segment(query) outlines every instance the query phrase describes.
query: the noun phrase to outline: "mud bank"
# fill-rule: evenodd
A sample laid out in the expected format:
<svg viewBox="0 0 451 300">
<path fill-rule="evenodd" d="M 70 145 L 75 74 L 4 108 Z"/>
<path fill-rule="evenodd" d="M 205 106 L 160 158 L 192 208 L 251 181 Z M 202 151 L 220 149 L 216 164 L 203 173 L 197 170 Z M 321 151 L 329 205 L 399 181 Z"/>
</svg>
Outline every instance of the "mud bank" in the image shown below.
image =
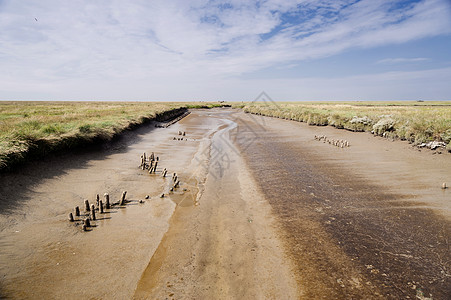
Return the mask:
<svg viewBox="0 0 451 300">
<path fill-rule="evenodd" d="M 126 299 L 132 297 L 137 282 L 169 226 L 169 221 L 177 204 L 169 197 L 159 198 L 165 192 L 172 176 L 165 178 L 161 176 L 162 169 L 183 174 L 198 147 L 194 140 L 176 143 L 172 140 L 179 129 L 177 123 L 166 129 L 155 128 L 152 122 L 120 137 L 113 143 L 105 144 L 103 149 L 59 156 L 41 161 L 32 161 L 18 170 L 0 175 L 0 244 L 1 297 L 15 299 L 34 299 L 38 298 L 59 299 L 91 298 L 114 299 Z M 89 199 L 93 204 L 96 194 L 109 193 L 111 201 L 118 201 L 124 189 L 130 204 L 109 210 L 107 214 L 99 215 L 90 232 L 82 232 L 81 227 L 68 222 L 68 213 L 73 212 L 76 205 L 83 209 L 83 199 Z M 153 153 L 160 157 L 156 176 L 138 168 L 142 152 Z M 186 180 L 179 174 L 181 182 Z M 145 199 L 148 194 L 151 199 Z"/>
<path fill-rule="evenodd" d="M 101 148 L 103 144 L 115 141 L 127 131 L 135 130 L 140 127 L 147 125 L 152 122 L 161 122 L 165 123 L 178 118 L 188 112 L 187 108 L 182 107 L 170 110 L 157 114 L 154 118 L 146 117 L 141 118 L 138 122 L 131 122 L 120 130 L 110 134 L 103 132 L 85 132 L 52 138 L 29 141 L 29 146 L 26 151 L 14 152 L 9 153 L 4 157 L 2 157 L 2 162 L 0 165 L 0 172 L 4 172 L 11 171 L 30 161 L 44 158 L 49 156 L 71 151 L 71 152 L 89 149 Z"/>
</svg>

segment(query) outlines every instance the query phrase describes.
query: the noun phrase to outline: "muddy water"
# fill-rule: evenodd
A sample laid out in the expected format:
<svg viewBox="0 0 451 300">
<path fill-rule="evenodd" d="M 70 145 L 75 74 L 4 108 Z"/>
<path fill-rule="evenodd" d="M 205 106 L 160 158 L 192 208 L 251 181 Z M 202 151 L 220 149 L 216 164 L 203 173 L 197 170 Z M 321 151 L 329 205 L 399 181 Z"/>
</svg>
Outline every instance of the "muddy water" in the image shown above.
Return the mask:
<svg viewBox="0 0 451 300">
<path fill-rule="evenodd" d="M 208 173 L 205 180 L 203 192 L 196 207 L 177 207 L 170 229 L 139 281 L 134 299 L 298 299 L 300 292 L 293 277 L 291 261 L 286 257 L 279 239 L 278 223 L 272 216 L 270 207 L 258 189 L 233 143 L 233 134 L 237 126 L 232 117 L 236 112 L 232 110 L 214 110 L 204 114 L 198 112 L 197 118 L 207 118 L 221 125 L 211 137 L 208 149 Z M 184 123 L 188 131 L 190 124 Z"/>
<path fill-rule="evenodd" d="M 287 248 L 297 265 L 296 273 L 300 284 L 304 286 L 306 298 L 344 298 L 430 299 L 448 299 L 451 294 L 451 254 L 449 241 L 451 237 L 450 208 L 451 193 L 440 188 L 442 182 L 451 180 L 451 156 L 417 152 L 405 144 L 374 138 L 367 134 L 358 134 L 326 128 L 311 127 L 294 122 L 246 115 L 239 122 L 238 142 L 248 163 L 262 190 L 285 229 L 284 234 Z M 315 134 L 351 141 L 351 148 L 343 149 L 313 140 Z"/>
<path fill-rule="evenodd" d="M 17 172 L 3 175 L 0 179 L 0 204 L 2 208 L 0 218 L 0 261 L 1 295 L 12 299 L 63 298 L 85 298 L 122 299 L 131 298 L 137 282 L 168 228 L 170 219 L 176 206 L 177 199 L 183 196 L 184 204 L 194 205 L 202 180 L 202 170 L 192 170 L 193 159 L 216 127 L 209 122 L 203 123 L 197 121 L 183 141 L 172 139 L 183 137 L 178 135 L 181 126 L 177 124 L 165 129 L 157 128 L 151 125 L 128 135 L 104 149 L 54 158 L 44 162 L 33 162 Z M 98 214 L 94 226 L 89 232 L 81 231 L 81 222 L 69 223 L 68 212 L 74 212 L 74 207 L 79 205 L 84 215 L 84 198 L 93 203 L 97 194 L 109 193 L 111 202 L 118 201 L 123 190 L 127 192 L 127 199 L 131 201 L 124 207 L 117 206 L 103 214 Z M 154 152 L 160 159 L 156 176 L 138 168 L 142 152 Z M 184 189 L 163 198 L 159 195 L 168 192 L 173 171 L 177 173 L 180 181 L 184 183 Z M 162 178 L 161 173 L 164 167 L 170 172 L 167 178 Z M 185 123 L 193 117 L 187 116 Z M 145 199 L 148 194 L 150 199 Z"/>
</svg>

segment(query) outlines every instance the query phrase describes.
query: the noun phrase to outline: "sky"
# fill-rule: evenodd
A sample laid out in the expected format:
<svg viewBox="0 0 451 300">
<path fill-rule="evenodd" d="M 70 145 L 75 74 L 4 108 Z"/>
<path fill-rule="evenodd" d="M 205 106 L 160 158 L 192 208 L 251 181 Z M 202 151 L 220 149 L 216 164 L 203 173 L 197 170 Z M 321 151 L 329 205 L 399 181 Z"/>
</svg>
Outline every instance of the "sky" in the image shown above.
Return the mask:
<svg viewBox="0 0 451 300">
<path fill-rule="evenodd" d="M 263 91 L 274 100 L 287 101 L 322 100 L 451 100 L 451 0 L 414 0 L 404 1 L 390 0 L 263 0 L 259 1 L 183 0 L 74 0 L 68 1 L 46 0 L 0 0 L 0 100 L 46 100 L 191 101 L 252 101 Z"/>
</svg>

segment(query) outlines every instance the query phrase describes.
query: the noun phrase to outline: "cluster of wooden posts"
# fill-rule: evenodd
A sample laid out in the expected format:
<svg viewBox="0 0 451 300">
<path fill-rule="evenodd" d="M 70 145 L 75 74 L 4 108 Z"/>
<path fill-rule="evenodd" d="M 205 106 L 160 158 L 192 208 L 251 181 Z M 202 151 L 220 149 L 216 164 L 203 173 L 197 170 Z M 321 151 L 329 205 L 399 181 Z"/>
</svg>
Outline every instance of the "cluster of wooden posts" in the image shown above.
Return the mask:
<svg viewBox="0 0 451 300">
<path fill-rule="evenodd" d="M 160 123 L 155 125 L 155 127 L 164 128 L 166 128 L 182 119 L 190 114 L 189 110 L 188 112 L 187 110 L 186 112 L 174 119 L 169 122 L 165 123 Z"/>
<path fill-rule="evenodd" d="M 104 203 L 100 198 L 99 194 L 96 195 L 96 200 L 95 204 L 90 205 L 89 200 L 84 200 L 84 215 L 81 214 L 79 206 L 76 206 L 74 210 L 75 217 L 73 213 L 69 213 L 69 221 L 72 222 L 81 221 L 83 231 L 88 231 L 92 226 L 91 221 L 96 221 L 97 219 L 96 212 L 99 212 L 99 214 L 104 214 L 108 210 L 117 205 L 122 206 L 127 203 L 126 197 L 127 191 L 123 191 L 123 192 L 119 201 L 112 203 L 110 201 L 109 194 L 107 193 L 104 194 Z M 78 220 L 74 219 L 78 217 Z"/>
<path fill-rule="evenodd" d="M 154 153 L 152 152 L 150 156 L 146 156 L 148 155 L 144 152 L 142 156 L 141 154 L 141 161 L 140 168 L 142 168 L 142 170 L 148 170 L 149 172 L 149 174 L 156 173 L 157 168 L 159 160 L 159 157 L 156 157 Z"/>
<path fill-rule="evenodd" d="M 127 191 L 123 191 L 121 197 L 117 202 L 111 203 L 108 192 L 104 194 L 104 201 L 100 200 L 99 194 L 96 195 L 95 204 L 90 205 L 89 200 L 84 200 L 84 211 L 82 215 L 79 205 L 75 207 L 74 212 L 75 213 L 69 212 L 69 222 L 76 222 L 77 225 L 82 224 L 83 231 L 87 231 L 93 226 L 91 222 L 97 220 L 97 213 L 104 214 L 108 210 L 115 206 L 124 206 L 127 202 L 126 197 Z M 143 170 L 148 170 L 149 174 L 156 174 L 159 160 L 159 157 L 152 152 L 150 156 L 144 152 L 141 156 L 141 161 L 140 168 Z M 180 182 L 176 173 L 173 173 L 169 191 L 172 192 L 180 186 Z M 166 177 L 168 172 L 166 168 L 161 171 L 162 176 Z M 165 193 L 161 193 L 161 198 L 165 197 Z M 150 198 L 146 195 L 146 199 Z M 184 131 L 181 135 L 186 133 Z M 140 201 L 141 204 L 144 201 Z"/>
<path fill-rule="evenodd" d="M 174 137 L 173 140 L 184 140 L 184 138 L 182 137 L 186 136 L 186 132 L 184 131 L 179 131 L 178 134 L 179 136 L 183 136 L 181 137 Z"/>
<path fill-rule="evenodd" d="M 342 148 L 346 147 L 350 147 L 350 143 L 346 140 L 342 140 L 328 139 L 327 136 L 323 135 L 319 136 L 315 135 L 314 139 L 318 141 L 323 141 L 324 143 L 328 143 L 335 146 Z"/>
<path fill-rule="evenodd" d="M 154 152 L 152 152 L 150 156 L 148 155 L 144 152 L 141 156 L 141 161 L 140 168 L 143 170 L 149 170 L 149 174 L 156 174 L 157 172 L 157 168 L 159 160 L 159 156 L 155 156 Z M 169 190 L 171 192 L 172 192 L 180 186 L 180 182 L 176 173 L 173 173 L 172 178 L 171 186 Z M 161 171 L 162 177 L 166 177 L 168 172 L 166 168 L 165 168 Z M 159 198 L 164 198 L 166 194 L 162 193 Z M 185 135 L 185 131 L 183 133 L 179 131 L 180 136 L 181 134 Z"/>
</svg>

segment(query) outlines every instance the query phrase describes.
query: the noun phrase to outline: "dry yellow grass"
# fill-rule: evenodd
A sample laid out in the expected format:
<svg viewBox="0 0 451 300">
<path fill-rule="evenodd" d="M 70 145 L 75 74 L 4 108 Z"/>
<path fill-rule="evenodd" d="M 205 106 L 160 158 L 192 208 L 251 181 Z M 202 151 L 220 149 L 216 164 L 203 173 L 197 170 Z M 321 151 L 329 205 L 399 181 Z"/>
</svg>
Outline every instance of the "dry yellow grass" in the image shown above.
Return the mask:
<svg viewBox="0 0 451 300">
<path fill-rule="evenodd" d="M 77 144 L 92 141 L 93 139 L 106 140 L 134 125 L 142 123 L 153 118 L 157 115 L 170 110 L 185 107 L 196 107 L 200 104 L 191 103 L 135 102 L 27 102 L 18 101 L 14 102 L 0 102 L 0 169 L 13 161 L 22 159 L 24 155 L 32 149 L 41 147 L 45 144 L 48 150 L 71 148 Z M 202 105 L 215 105 L 206 103 Z"/>
<path fill-rule="evenodd" d="M 313 125 L 329 125 L 355 131 L 367 131 L 379 135 L 408 141 L 417 144 L 430 141 L 442 141 L 451 146 L 451 101 L 443 101 L 431 102 L 426 102 L 288 102 L 246 103 L 243 108 L 246 112 L 304 122 Z"/>
</svg>

